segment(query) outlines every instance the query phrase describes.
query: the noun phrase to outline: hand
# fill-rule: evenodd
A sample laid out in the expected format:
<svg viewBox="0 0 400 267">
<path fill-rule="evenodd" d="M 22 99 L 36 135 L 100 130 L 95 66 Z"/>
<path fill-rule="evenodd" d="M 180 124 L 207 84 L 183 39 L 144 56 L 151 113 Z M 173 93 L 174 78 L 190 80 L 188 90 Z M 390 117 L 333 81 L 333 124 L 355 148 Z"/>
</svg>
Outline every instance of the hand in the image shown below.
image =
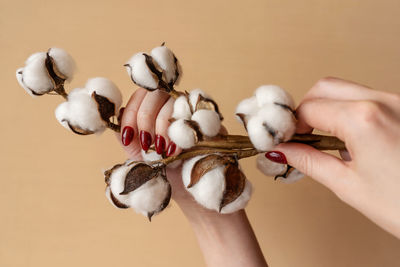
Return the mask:
<svg viewBox="0 0 400 267">
<path fill-rule="evenodd" d="M 341 152 L 342 160 L 331 155 L 301 144 L 288 143 L 277 146 L 277 150 L 283 152 L 286 156 L 288 163 L 329 188 L 341 199 L 358 210 L 384 229 L 400 238 L 400 94 L 377 91 L 358 84 L 334 78 L 325 78 L 318 82 L 307 94 L 297 109 L 298 123 L 297 133 L 310 133 L 313 128 L 327 132 L 343 140 L 346 144 L 347 151 Z"/>
</svg>

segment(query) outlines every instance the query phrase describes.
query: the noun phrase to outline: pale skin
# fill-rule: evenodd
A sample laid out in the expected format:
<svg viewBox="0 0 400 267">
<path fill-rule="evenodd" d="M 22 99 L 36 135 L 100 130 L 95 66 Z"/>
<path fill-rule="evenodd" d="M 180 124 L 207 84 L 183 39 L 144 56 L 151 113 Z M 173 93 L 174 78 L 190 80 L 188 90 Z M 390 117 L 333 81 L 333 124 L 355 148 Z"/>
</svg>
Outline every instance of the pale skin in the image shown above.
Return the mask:
<svg viewBox="0 0 400 267">
<path fill-rule="evenodd" d="M 400 175 L 398 166 L 400 159 L 400 94 L 372 90 L 364 86 L 334 78 L 326 78 L 319 81 L 306 95 L 296 111 L 298 119 L 297 133 L 310 133 L 314 128 L 338 137 L 346 143 L 347 151 L 341 153 L 342 159 L 301 144 L 288 143 L 279 145 L 276 150 L 283 152 L 286 156 L 288 163 L 329 188 L 342 200 L 358 210 L 385 230 L 400 238 Z M 232 214 L 222 215 L 199 206 L 183 187 L 179 169 L 168 169 L 168 178 L 172 186 L 172 197 L 179 206 L 191 224 L 198 241 L 207 266 L 268 266 L 244 210 Z M 141 160 L 141 147 L 138 133 L 142 130 L 149 132 L 154 140 L 156 134 L 161 135 L 166 139 L 166 148 L 170 142 L 167 133 L 174 100 L 165 93 L 157 91 L 149 92 L 143 89 L 139 89 L 131 96 L 121 120 L 121 130 L 126 126 L 133 127 L 135 135 L 132 142 L 124 148 L 130 159 Z M 179 154 L 181 149 L 177 148 L 173 155 Z"/>
</svg>

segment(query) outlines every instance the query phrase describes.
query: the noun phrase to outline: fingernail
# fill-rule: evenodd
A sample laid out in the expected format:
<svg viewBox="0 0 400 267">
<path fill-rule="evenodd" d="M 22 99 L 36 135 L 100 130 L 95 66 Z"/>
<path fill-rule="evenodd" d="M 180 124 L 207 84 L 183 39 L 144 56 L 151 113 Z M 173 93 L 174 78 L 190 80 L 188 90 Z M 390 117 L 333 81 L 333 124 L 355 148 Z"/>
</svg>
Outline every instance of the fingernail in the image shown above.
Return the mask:
<svg viewBox="0 0 400 267">
<path fill-rule="evenodd" d="M 276 151 L 269 151 L 271 152 L 267 152 L 265 155 L 266 158 L 274 162 L 282 164 L 287 164 L 287 161 L 285 156 L 282 152 Z"/>
<path fill-rule="evenodd" d="M 156 135 L 155 140 L 155 147 L 157 154 L 162 154 L 164 152 L 166 144 L 166 142 L 163 136 L 159 135 Z"/>
<path fill-rule="evenodd" d="M 146 151 L 150 148 L 152 142 L 152 138 L 150 133 L 146 131 L 141 130 L 140 133 L 140 142 L 143 150 Z"/>
<path fill-rule="evenodd" d="M 166 156 L 171 156 L 173 153 L 174 155 L 174 153 L 176 149 L 176 144 L 174 142 L 170 142 L 167 149 Z"/>
<path fill-rule="evenodd" d="M 121 138 L 122 142 L 122 143 L 124 146 L 128 146 L 131 142 L 133 139 L 134 135 L 134 131 L 132 127 L 128 126 L 127 126 L 125 127 L 124 127 Z"/>
<path fill-rule="evenodd" d="M 123 114 L 123 113 L 125 109 L 125 107 L 122 107 L 119 111 L 119 113 L 117 119 L 120 124 Z"/>
</svg>

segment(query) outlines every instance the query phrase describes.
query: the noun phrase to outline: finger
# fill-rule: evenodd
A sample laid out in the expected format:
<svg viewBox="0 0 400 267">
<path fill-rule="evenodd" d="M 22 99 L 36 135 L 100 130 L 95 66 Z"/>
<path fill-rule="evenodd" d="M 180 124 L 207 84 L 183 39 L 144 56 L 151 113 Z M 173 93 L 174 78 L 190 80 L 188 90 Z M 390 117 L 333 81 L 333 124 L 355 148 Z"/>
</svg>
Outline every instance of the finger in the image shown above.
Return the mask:
<svg viewBox="0 0 400 267">
<path fill-rule="evenodd" d="M 153 142 L 155 135 L 155 121 L 158 114 L 160 110 L 169 97 L 168 94 L 159 90 L 155 90 L 157 91 L 149 92 L 148 91 L 141 104 L 137 114 L 137 127 L 138 125 L 140 143 L 144 151 L 147 151 Z"/>
<path fill-rule="evenodd" d="M 155 130 L 155 148 L 157 153 L 159 154 L 163 154 L 166 150 L 167 147 L 169 143 L 169 138 L 167 132 L 168 128 L 170 124 L 169 119 L 171 117 L 173 110 L 174 101 L 175 101 L 171 96 L 166 103 L 163 106 L 159 112 L 156 119 Z"/>
<path fill-rule="evenodd" d="M 347 183 L 350 170 L 344 162 L 333 156 L 315 149 L 314 148 L 303 144 L 293 143 L 284 143 L 277 146 L 275 150 L 282 152 L 286 157 L 288 164 L 296 168 L 301 172 L 314 179 L 326 186 L 336 193 L 338 193 Z"/>
<path fill-rule="evenodd" d="M 130 98 L 126 106 L 121 119 L 121 133 L 119 137 L 123 146 L 125 150 L 128 154 L 129 158 L 132 158 L 140 154 L 140 146 L 138 142 L 139 138 L 137 126 L 137 113 L 139 109 L 140 105 L 144 98 L 147 92 L 144 88 L 139 88 Z"/>
</svg>

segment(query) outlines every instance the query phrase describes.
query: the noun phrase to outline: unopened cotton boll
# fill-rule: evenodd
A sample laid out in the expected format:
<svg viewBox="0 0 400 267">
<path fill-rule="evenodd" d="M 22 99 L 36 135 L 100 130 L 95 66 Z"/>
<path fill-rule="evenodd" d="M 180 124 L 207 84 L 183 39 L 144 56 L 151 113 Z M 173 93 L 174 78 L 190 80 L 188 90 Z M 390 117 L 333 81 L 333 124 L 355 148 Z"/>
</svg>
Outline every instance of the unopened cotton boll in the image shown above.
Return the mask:
<svg viewBox="0 0 400 267">
<path fill-rule="evenodd" d="M 225 187 L 225 174 L 224 172 L 225 166 L 221 166 L 214 169 L 206 173 L 193 187 L 187 188 L 190 183 L 191 178 L 191 174 L 194 164 L 200 159 L 207 155 L 202 155 L 190 159 L 184 162 L 182 170 L 182 175 L 183 183 L 185 187 L 192 195 L 197 202 L 203 206 L 207 208 L 212 210 L 219 211 L 220 205 Z"/>
<path fill-rule="evenodd" d="M 289 184 L 294 183 L 301 179 L 305 177 L 305 175 L 296 169 L 292 169 L 287 175 L 286 178 L 282 177 L 283 176 L 279 176 L 278 175 L 277 180 L 286 184 Z"/>
<path fill-rule="evenodd" d="M 179 119 L 171 123 L 171 124 L 168 129 L 168 135 L 172 142 L 173 142 L 178 146 L 184 149 L 187 149 L 195 145 L 195 144 L 197 140 L 195 131 L 189 126 L 186 124 L 184 119 Z"/>
<path fill-rule="evenodd" d="M 141 52 L 134 55 L 125 65 L 127 69 L 129 75 L 130 75 L 133 82 L 140 86 L 150 90 L 154 90 L 158 88 L 159 79 L 156 73 L 151 69 L 146 60 L 146 57 L 155 67 L 155 65 L 151 57 Z"/>
<path fill-rule="evenodd" d="M 190 119 L 192 115 L 188 100 L 188 99 L 186 96 L 182 95 L 183 96 L 179 96 L 175 101 L 174 104 L 172 117 L 176 119 L 185 119 L 189 120 Z"/>
<path fill-rule="evenodd" d="M 219 115 L 215 111 L 211 110 L 201 109 L 202 110 L 197 110 L 192 116 L 192 120 L 197 122 L 200 128 L 200 130 L 203 134 L 207 136 L 212 137 L 216 136 L 218 134 L 221 127 L 221 123 Z"/>
<path fill-rule="evenodd" d="M 155 48 L 151 51 L 151 55 L 154 60 L 163 71 L 164 81 L 167 83 L 172 85 L 177 83 L 178 80 L 180 76 L 180 71 L 178 67 L 178 60 L 170 49 L 163 45 Z"/>
<path fill-rule="evenodd" d="M 265 175 L 267 176 L 271 176 L 275 177 L 275 176 L 284 174 L 286 172 L 287 166 L 288 165 L 284 164 L 276 163 L 266 158 L 264 154 L 262 153 L 257 156 L 256 163 L 257 168 Z"/>
<path fill-rule="evenodd" d="M 278 86 L 274 85 L 263 85 L 256 89 L 255 94 L 259 107 L 261 107 L 265 105 L 266 104 L 270 104 L 274 103 L 284 105 L 288 107 L 292 110 L 294 110 L 295 106 L 294 101 L 290 94 L 288 94 L 285 90 Z"/>
<path fill-rule="evenodd" d="M 239 197 L 232 202 L 228 204 L 221 209 L 221 213 L 226 214 L 232 213 L 237 211 L 246 207 L 251 197 L 252 193 L 252 185 L 250 181 L 246 179 L 245 187 L 244 187 L 243 191 Z"/>
<path fill-rule="evenodd" d="M 192 107 L 192 108 L 195 112 L 196 109 L 196 106 L 200 95 L 206 98 L 210 98 L 203 90 L 199 89 L 195 89 L 189 92 L 189 102 Z"/>
<path fill-rule="evenodd" d="M 114 103 L 115 107 L 114 114 L 116 114 L 120 107 L 122 103 L 122 95 L 120 91 L 116 85 L 110 80 L 106 78 L 100 77 L 95 77 L 97 78 L 92 78 L 88 80 L 85 86 L 86 87 L 88 91 L 89 96 L 90 95 L 94 92 L 98 95 L 100 95 L 106 98 L 113 103 Z"/>
<path fill-rule="evenodd" d="M 73 77 L 76 65 L 73 59 L 64 49 L 58 48 L 52 47 L 54 48 L 50 48 L 48 52 L 49 56 L 53 59 L 57 69 L 63 76 L 68 81 L 70 81 Z"/>
</svg>

